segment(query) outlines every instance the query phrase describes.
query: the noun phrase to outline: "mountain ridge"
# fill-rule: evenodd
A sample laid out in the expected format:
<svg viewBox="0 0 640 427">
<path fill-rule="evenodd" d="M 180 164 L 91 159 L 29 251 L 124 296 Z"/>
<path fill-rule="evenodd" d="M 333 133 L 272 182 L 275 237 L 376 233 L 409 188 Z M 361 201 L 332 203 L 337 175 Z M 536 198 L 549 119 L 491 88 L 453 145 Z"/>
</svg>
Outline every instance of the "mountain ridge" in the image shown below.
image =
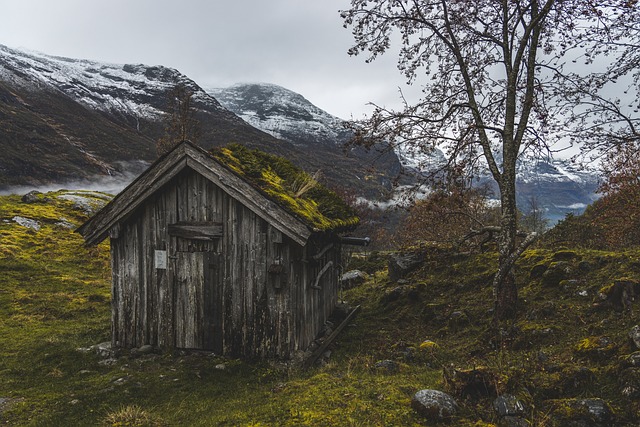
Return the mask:
<svg viewBox="0 0 640 427">
<path fill-rule="evenodd" d="M 121 168 L 128 161 L 153 161 L 157 156 L 154 143 L 163 133 L 162 117 L 168 112 L 167 92 L 177 84 L 182 84 L 193 93 L 192 102 L 201 125 L 200 145 L 207 149 L 235 142 L 288 158 L 308 171 L 323 170 L 326 182 L 333 187 L 344 187 L 351 192 L 359 192 L 373 196 L 386 193 L 391 181 L 388 165 L 373 166 L 373 179 L 357 184 L 356 177 L 366 177 L 371 167 L 359 153 L 347 156 L 333 146 L 312 144 L 308 141 L 300 141 L 296 144 L 277 138 L 252 126 L 224 107 L 195 82 L 175 69 L 137 64 L 110 64 L 93 61 L 56 57 L 38 53 L 26 53 L 0 45 L 0 99 L 5 100 L 0 106 L 0 148 L 7 154 L 0 161 L 0 189 L 15 185 L 34 185 L 125 173 Z"/>
<path fill-rule="evenodd" d="M 333 144 L 345 142 L 350 137 L 350 133 L 342 126 L 343 120 L 330 114 L 314 105 L 300 94 L 275 84 L 269 83 L 239 83 L 226 88 L 210 88 L 204 89 L 216 98 L 223 106 L 236 114 L 250 124 L 274 136 L 288 141 L 294 144 L 298 144 L 302 134 L 313 143 L 326 143 Z"/>
<path fill-rule="evenodd" d="M 240 83 L 224 89 L 205 89 L 175 69 L 137 64 L 111 64 L 94 61 L 56 57 L 34 52 L 26 53 L 0 45 L 0 148 L 4 154 L 0 162 L 0 191 L 19 185 L 41 185 L 53 182 L 84 181 L 106 177 L 128 177 L 156 158 L 155 142 L 163 133 L 162 119 L 168 111 L 167 93 L 179 82 L 193 93 L 192 101 L 202 128 L 200 144 L 206 149 L 235 142 L 288 158 L 309 172 L 321 170 L 328 185 L 385 207 L 396 196 L 393 186 L 394 180 L 409 186 L 419 180 L 425 166 L 429 168 L 443 160 L 435 152 L 430 159 L 420 154 L 404 152 L 382 153 L 357 147 L 343 148 L 351 136 L 340 119 L 315 106 L 302 95 L 277 85 L 268 83 Z M 531 201 L 536 199 L 553 223 L 569 213 L 579 213 L 596 198 L 597 174 L 578 170 L 566 161 L 556 160 L 548 161 L 538 160 L 520 163 L 518 176 L 519 206 L 526 212 Z M 483 174 L 477 180 L 496 188 L 489 175 Z"/>
<path fill-rule="evenodd" d="M 344 129 L 342 120 L 317 108 L 301 95 L 280 86 L 268 83 L 239 83 L 226 88 L 205 89 L 224 106 L 254 126 L 266 132 L 280 137 L 295 145 L 305 138 L 315 145 L 341 145 L 347 142 L 352 135 Z M 545 210 L 545 215 L 553 224 L 567 215 L 581 213 L 587 205 L 597 199 L 596 190 L 599 184 L 597 172 L 590 170 L 581 170 L 565 159 L 533 159 L 521 160 L 518 165 L 518 206 L 527 214 L 531 209 L 530 204 L 536 204 Z M 404 171 L 404 185 L 379 199 L 365 198 L 359 199 L 373 207 L 387 207 L 404 204 L 401 199 L 410 193 L 406 187 L 421 181 L 433 171 L 447 163 L 444 154 L 437 148 L 428 153 L 407 150 L 400 146 L 394 151 L 400 165 L 394 172 Z M 477 185 L 487 185 L 497 194 L 497 186 L 487 170 L 480 172 L 474 181 Z M 418 197 L 424 197 L 428 193 L 418 191 Z M 370 153 L 372 162 L 378 153 Z M 357 147 L 352 150 L 363 150 Z"/>
</svg>

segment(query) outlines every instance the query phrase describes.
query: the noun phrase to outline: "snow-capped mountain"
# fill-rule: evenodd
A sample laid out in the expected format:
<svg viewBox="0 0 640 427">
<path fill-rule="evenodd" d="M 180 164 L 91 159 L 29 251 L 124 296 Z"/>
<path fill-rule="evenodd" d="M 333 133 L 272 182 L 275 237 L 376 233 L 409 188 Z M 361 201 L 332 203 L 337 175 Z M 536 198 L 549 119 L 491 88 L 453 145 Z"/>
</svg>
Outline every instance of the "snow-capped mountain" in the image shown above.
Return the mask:
<svg viewBox="0 0 640 427">
<path fill-rule="evenodd" d="M 321 170 L 327 183 L 358 194 L 379 195 L 388 189 L 394 173 L 390 169 L 399 165 L 394 155 L 390 159 L 391 163 L 372 165 L 358 149 L 346 156 L 335 144 L 318 144 L 310 139 L 296 140 L 296 144 L 275 137 L 254 127 L 223 106 L 195 82 L 176 70 L 167 67 L 125 64 L 108 64 L 92 61 L 55 57 L 39 53 L 27 53 L 0 45 L 0 149 L 4 153 L 0 158 L 0 191 L 14 185 L 34 185 L 90 178 L 96 175 L 124 174 L 127 165 L 140 160 L 148 162 L 156 158 L 155 141 L 163 132 L 163 119 L 168 108 L 168 92 L 178 84 L 184 85 L 193 93 L 192 100 L 200 126 L 199 144 L 205 148 L 236 142 L 289 158 L 295 163 L 312 172 Z M 324 121 L 318 120 L 316 124 L 324 126 Z M 326 137 L 334 138 L 330 130 Z M 290 104 L 285 109 L 292 111 Z"/>
<path fill-rule="evenodd" d="M 600 183 L 600 176 L 595 169 L 581 167 L 566 159 L 530 159 L 526 161 L 521 161 L 518 166 L 517 188 L 519 192 L 518 203 L 521 210 L 527 212 L 531 210 L 533 203 L 545 209 L 545 215 L 552 223 L 564 218 L 567 214 L 581 214 L 586 207 L 598 198 L 596 191 Z"/>
<path fill-rule="evenodd" d="M 278 85 L 262 83 L 259 84 L 237 84 L 226 89 L 217 88 L 207 89 L 207 92 L 214 96 L 224 107 L 232 111 L 251 125 L 268 133 L 278 138 L 283 139 L 297 145 L 302 144 L 308 144 L 327 143 L 333 145 L 346 141 L 350 135 L 342 126 L 342 120 L 317 107 L 301 95 Z"/>
<path fill-rule="evenodd" d="M 215 96 L 223 106 L 229 109 L 259 129 L 295 144 L 302 144 L 313 146 L 324 144 L 332 145 L 344 143 L 350 136 L 344 129 L 341 120 L 316 107 L 299 94 L 276 85 L 268 84 L 238 84 L 226 89 L 206 89 L 209 93 Z M 518 204 L 521 210 L 525 212 L 531 211 L 532 203 L 545 210 L 546 217 L 554 222 L 562 218 L 568 213 L 580 214 L 588 204 L 597 198 L 595 191 L 598 185 L 599 177 L 595 170 L 582 170 L 567 160 L 547 159 L 525 159 L 519 163 L 517 187 L 519 191 Z M 424 176 L 441 167 L 446 161 L 444 153 L 437 148 L 426 153 L 421 150 L 412 150 L 399 145 L 395 153 L 401 167 L 416 177 Z M 393 200 L 402 199 L 408 187 L 402 186 L 400 194 L 393 195 L 389 201 L 380 200 L 370 201 L 377 206 L 388 206 L 394 204 Z M 495 183 L 486 171 L 478 176 L 477 183 L 489 185 L 497 193 Z M 397 166 L 393 170 L 400 170 Z"/>
<path fill-rule="evenodd" d="M 345 188 L 359 196 L 378 200 L 387 198 L 391 183 L 402 167 L 418 175 L 442 162 L 443 154 L 436 150 L 428 156 L 407 151 L 383 154 L 352 147 L 345 157 L 341 146 L 350 136 L 342 126 L 342 121 L 315 106 L 299 94 L 273 84 L 239 84 L 226 89 L 203 90 L 198 84 L 174 69 L 158 66 L 109 64 L 23 52 L 0 45 L 0 151 L 0 188 L 23 184 L 41 184 L 123 173 L 133 165 L 139 172 L 140 162 L 150 162 L 156 157 L 155 141 L 162 133 L 162 119 L 167 109 L 167 94 L 178 82 L 193 91 L 193 102 L 202 127 L 200 144 L 207 148 L 232 142 L 239 142 L 287 157 L 310 171 L 322 170 L 329 184 Z M 593 200 L 599 177 L 592 171 L 581 171 L 567 161 L 523 161 L 518 170 L 519 206 L 525 212 L 533 200 L 545 209 L 549 218 L 556 220 L 568 213 L 579 213 Z M 411 184 L 411 174 L 404 176 L 404 184 Z M 479 181 L 492 183 L 487 175 Z"/>
<path fill-rule="evenodd" d="M 205 92 L 194 82 L 176 70 L 161 66 L 148 66 L 140 64 L 109 64 L 92 61 L 51 56 L 35 52 L 23 52 L 0 45 L 0 80 L 10 82 L 23 89 L 58 90 L 88 108 L 108 113 L 124 115 L 137 119 L 160 120 L 164 113 L 164 96 L 177 84 L 184 84 L 193 94 L 192 100 L 198 107 L 223 113 L 228 113 L 216 100 Z"/>
<path fill-rule="evenodd" d="M 379 152 L 374 149 L 370 151 L 359 147 L 350 147 L 346 153 L 343 146 L 351 138 L 351 133 L 344 128 L 343 120 L 330 114 L 314 105 L 300 94 L 277 85 L 264 83 L 247 83 L 235 85 L 224 89 L 207 89 L 221 104 L 255 127 L 297 147 L 312 150 L 320 156 L 333 156 L 335 163 L 334 168 L 342 170 L 343 176 L 357 186 L 366 189 L 371 181 L 379 183 L 378 191 L 364 191 L 368 197 L 388 197 L 387 190 L 391 189 L 393 179 L 401 172 L 401 164 L 396 152 Z M 358 168 L 350 171 L 344 168 L 350 167 L 343 160 L 345 156 L 356 161 Z M 335 153 L 341 153 L 342 159 L 335 157 Z"/>
</svg>

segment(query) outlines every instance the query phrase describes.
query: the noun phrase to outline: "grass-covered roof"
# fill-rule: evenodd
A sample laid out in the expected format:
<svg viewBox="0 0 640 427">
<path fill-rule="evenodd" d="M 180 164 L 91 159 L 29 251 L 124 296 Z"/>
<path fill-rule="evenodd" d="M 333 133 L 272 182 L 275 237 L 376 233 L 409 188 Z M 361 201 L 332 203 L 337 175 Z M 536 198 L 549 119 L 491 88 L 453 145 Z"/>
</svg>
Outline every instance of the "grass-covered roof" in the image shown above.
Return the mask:
<svg viewBox="0 0 640 427">
<path fill-rule="evenodd" d="M 299 219 L 312 229 L 323 231 L 337 231 L 346 230 L 354 227 L 358 224 L 359 219 L 355 211 L 349 206 L 334 192 L 317 182 L 315 178 L 283 158 L 245 147 L 239 144 L 232 144 L 223 148 L 215 149 L 211 152 L 218 161 L 233 171 Z"/>
</svg>

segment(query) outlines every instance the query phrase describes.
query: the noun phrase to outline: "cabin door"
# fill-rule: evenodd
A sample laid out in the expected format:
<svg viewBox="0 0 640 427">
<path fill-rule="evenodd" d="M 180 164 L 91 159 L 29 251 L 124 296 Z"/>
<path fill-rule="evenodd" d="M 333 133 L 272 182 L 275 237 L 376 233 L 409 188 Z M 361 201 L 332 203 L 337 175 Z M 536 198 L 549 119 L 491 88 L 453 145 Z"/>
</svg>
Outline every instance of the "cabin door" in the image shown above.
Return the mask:
<svg viewBox="0 0 640 427">
<path fill-rule="evenodd" d="M 176 347 L 208 350 L 220 353 L 222 349 L 222 325 L 220 325 L 221 316 L 217 315 L 221 306 L 216 292 L 219 288 L 220 266 L 220 254 L 209 250 L 201 250 L 207 248 L 181 245 L 177 242 L 177 249 L 174 253 L 173 281 L 175 288 L 175 329 Z"/>
</svg>

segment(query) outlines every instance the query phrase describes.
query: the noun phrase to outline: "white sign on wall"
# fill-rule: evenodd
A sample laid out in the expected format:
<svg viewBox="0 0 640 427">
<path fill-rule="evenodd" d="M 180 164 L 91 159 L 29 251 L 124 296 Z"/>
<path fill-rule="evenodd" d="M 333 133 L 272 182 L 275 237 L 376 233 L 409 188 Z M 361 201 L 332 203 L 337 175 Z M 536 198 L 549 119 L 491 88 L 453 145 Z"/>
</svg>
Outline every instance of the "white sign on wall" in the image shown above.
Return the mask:
<svg viewBox="0 0 640 427">
<path fill-rule="evenodd" d="M 167 267 L 167 251 L 163 250 L 155 250 L 154 265 L 156 269 L 166 269 Z"/>
</svg>

